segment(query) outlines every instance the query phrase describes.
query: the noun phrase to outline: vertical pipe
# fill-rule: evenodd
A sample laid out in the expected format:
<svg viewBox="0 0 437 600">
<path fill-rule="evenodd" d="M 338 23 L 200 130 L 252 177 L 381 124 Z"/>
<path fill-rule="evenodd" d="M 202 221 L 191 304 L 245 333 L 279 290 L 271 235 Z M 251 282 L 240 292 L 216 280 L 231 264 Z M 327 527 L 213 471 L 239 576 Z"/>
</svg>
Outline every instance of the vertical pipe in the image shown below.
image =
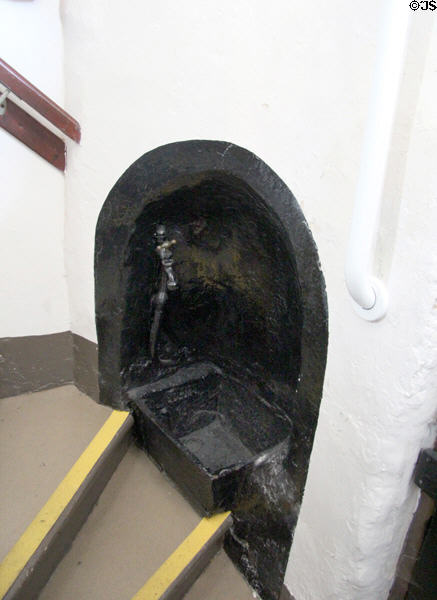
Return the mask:
<svg viewBox="0 0 437 600">
<path fill-rule="evenodd" d="M 346 284 L 357 312 L 361 317 L 370 321 L 380 320 L 386 313 L 388 298 L 384 283 L 372 276 L 371 272 L 375 235 L 379 222 L 379 217 L 394 120 L 398 103 L 399 88 L 402 78 L 410 12 L 409 3 L 402 0 L 384 0 L 384 15 L 374 76 L 355 199 L 345 271 Z"/>
</svg>

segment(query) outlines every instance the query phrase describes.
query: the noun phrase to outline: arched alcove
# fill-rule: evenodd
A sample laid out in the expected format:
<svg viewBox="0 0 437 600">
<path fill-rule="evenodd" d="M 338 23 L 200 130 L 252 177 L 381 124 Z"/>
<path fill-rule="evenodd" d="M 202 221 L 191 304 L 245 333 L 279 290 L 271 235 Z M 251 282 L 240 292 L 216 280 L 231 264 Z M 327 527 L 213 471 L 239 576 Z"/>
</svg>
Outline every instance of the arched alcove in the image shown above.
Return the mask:
<svg viewBox="0 0 437 600">
<path fill-rule="evenodd" d="M 186 350 L 185 360 L 210 360 L 222 368 L 228 369 L 237 377 L 249 378 L 260 386 L 275 389 L 283 388 L 284 404 L 296 387 L 300 370 L 300 345 L 302 325 L 300 288 L 292 251 L 282 224 L 265 202 L 240 179 L 225 173 L 205 174 L 201 181 L 162 195 L 145 206 L 138 218 L 128 244 L 126 264 L 129 268 L 121 343 L 121 367 L 124 387 L 129 388 L 142 383 L 148 372 L 140 367 L 148 364 L 153 305 L 151 300 L 156 291 L 159 278 L 159 261 L 156 255 L 155 231 L 158 224 L 165 223 L 168 238 L 175 240 L 173 256 L 178 287 L 168 295 L 162 327 L 166 343 Z M 139 372 L 133 373 L 132 365 L 138 365 Z"/>
<path fill-rule="evenodd" d="M 289 189 L 271 169 L 250 151 L 221 141 L 187 141 L 161 147 L 140 157 L 118 180 L 102 208 L 97 225 L 95 255 L 96 313 L 101 401 L 114 407 L 132 407 L 142 443 L 201 511 L 211 512 L 224 509 L 233 510 L 234 524 L 225 544 L 228 552 L 263 598 L 278 598 L 306 476 L 322 390 L 327 348 L 327 309 L 324 283 L 313 238 L 300 208 Z M 166 242 L 171 245 L 172 271 L 178 285 L 168 288 L 157 320 L 157 298 L 167 279 L 158 255 L 157 227 L 165 226 Z"/>
</svg>

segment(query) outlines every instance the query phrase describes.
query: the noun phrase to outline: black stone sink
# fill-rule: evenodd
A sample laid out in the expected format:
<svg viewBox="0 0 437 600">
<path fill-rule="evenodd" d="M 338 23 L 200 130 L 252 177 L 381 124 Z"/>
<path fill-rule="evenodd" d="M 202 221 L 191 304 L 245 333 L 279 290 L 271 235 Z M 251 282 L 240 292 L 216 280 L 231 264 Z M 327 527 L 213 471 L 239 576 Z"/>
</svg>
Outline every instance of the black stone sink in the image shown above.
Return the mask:
<svg viewBox="0 0 437 600">
<path fill-rule="evenodd" d="M 112 407 L 133 410 L 139 442 L 203 514 L 231 508 L 233 524 L 224 541 L 225 550 L 263 600 L 278 600 L 301 502 L 322 392 L 328 338 L 326 292 L 316 247 L 302 211 L 288 187 L 264 162 L 247 150 L 223 141 L 193 140 L 161 146 L 138 159 L 117 181 L 101 210 L 96 230 L 95 263 L 96 319 L 99 350 L 99 401 Z"/>
<path fill-rule="evenodd" d="M 172 373 L 144 386 L 132 389 L 128 393 L 142 438 L 141 442 L 144 448 L 175 481 L 189 498 L 202 512 L 209 514 L 221 510 L 231 509 L 240 488 L 253 465 L 268 460 L 271 450 L 291 434 L 290 421 L 255 392 L 233 378 L 211 363 L 203 362 L 180 368 Z"/>
</svg>

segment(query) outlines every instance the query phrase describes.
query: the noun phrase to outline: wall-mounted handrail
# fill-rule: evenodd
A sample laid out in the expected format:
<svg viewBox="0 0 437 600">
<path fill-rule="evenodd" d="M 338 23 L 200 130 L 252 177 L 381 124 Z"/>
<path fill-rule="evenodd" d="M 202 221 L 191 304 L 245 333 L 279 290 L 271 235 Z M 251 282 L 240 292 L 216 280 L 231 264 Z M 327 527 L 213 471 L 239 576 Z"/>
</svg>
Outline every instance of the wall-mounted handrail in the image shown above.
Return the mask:
<svg viewBox="0 0 437 600">
<path fill-rule="evenodd" d="M 408 3 L 400 0 L 385 0 L 385 11 L 373 83 L 355 198 L 345 272 L 347 287 L 352 297 L 356 311 L 363 318 L 370 321 L 377 321 L 386 315 L 388 301 L 388 296 L 384 283 L 371 275 L 374 242 L 378 224 L 393 127 L 398 101 L 399 90 L 402 77 L 409 22 L 410 10 Z"/>
<path fill-rule="evenodd" d="M 81 136 L 79 123 L 53 101 L 0 58 L 0 82 L 5 89 L 4 91 L 0 90 L 0 126 L 22 142 L 61 171 L 65 171 L 66 159 L 66 147 L 65 142 L 42 123 L 29 114 L 9 98 L 12 93 L 37 112 L 58 129 L 78 143 Z"/>
<path fill-rule="evenodd" d="M 0 112 L 0 126 L 11 134 L 58 169 L 64 172 L 66 164 L 66 149 L 65 142 L 59 137 L 9 99 L 5 101 L 6 103 L 5 110 Z"/>
<path fill-rule="evenodd" d="M 0 58 L 0 82 L 15 95 L 35 110 L 66 135 L 78 143 L 81 137 L 80 125 L 75 119 L 9 65 L 4 60 Z"/>
</svg>

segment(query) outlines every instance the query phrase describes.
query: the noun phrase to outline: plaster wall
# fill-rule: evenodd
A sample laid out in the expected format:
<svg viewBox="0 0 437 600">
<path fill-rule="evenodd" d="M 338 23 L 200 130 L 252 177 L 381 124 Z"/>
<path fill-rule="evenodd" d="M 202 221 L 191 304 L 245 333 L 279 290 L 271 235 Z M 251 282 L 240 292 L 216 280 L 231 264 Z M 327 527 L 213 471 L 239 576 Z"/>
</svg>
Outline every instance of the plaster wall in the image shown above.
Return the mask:
<svg viewBox="0 0 437 600">
<path fill-rule="evenodd" d="M 388 174 L 380 234 L 376 246 L 375 271 L 386 280 L 392 297 L 387 318 L 378 323 L 363 322 L 354 313 L 344 285 L 343 271 L 381 11 L 381 0 L 353 3 L 346 0 L 323 2 L 228 0 L 221 2 L 130 2 L 129 9 L 114 0 L 65 0 L 61 3 L 65 40 L 66 108 L 82 122 L 82 146 L 69 145 L 69 169 L 66 176 L 66 257 L 73 332 L 94 341 L 93 248 L 96 219 L 108 192 L 121 173 L 143 153 L 165 143 L 189 139 L 218 139 L 238 144 L 257 154 L 285 180 L 302 206 L 318 246 L 326 280 L 330 314 L 330 341 L 324 395 L 304 500 L 285 581 L 297 600 L 385 600 L 390 587 L 399 551 L 417 500 L 417 491 L 409 480 L 419 449 L 432 441 L 435 407 L 437 298 L 435 236 L 437 174 L 431 160 L 436 152 L 436 110 L 433 104 L 436 88 L 437 32 L 431 29 L 432 15 L 415 12 Z"/>
<path fill-rule="evenodd" d="M 0 253 L 2 260 L 0 283 L 0 337 L 29 336 L 69 330 L 69 310 L 64 261 L 64 175 L 4 130 L 0 128 L 0 178 L 1 184 Z M 38 0 L 34 2 L 17 2 L 9 0 L 0 0 L 0 33 L 2 58 L 59 104 L 63 105 L 63 43 L 58 0 Z"/>
</svg>

